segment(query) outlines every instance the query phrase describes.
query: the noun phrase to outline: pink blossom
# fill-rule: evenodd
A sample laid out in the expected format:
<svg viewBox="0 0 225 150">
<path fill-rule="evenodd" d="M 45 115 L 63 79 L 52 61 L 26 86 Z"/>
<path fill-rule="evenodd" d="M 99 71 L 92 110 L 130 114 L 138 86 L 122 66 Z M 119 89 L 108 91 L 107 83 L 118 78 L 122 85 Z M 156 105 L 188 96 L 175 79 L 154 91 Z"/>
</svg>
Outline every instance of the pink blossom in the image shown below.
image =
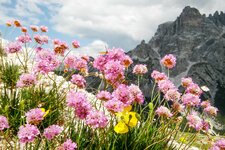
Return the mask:
<svg viewBox="0 0 225 150">
<path fill-rule="evenodd" d="M 209 101 L 203 101 L 202 103 L 201 101 L 201 105 L 204 109 L 205 108 L 209 106 L 211 106 L 211 105 Z"/>
<path fill-rule="evenodd" d="M 25 27 L 21 27 L 21 31 L 24 33 L 28 32 L 27 31 L 27 28 Z"/>
<path fill-rule="evenodd" d="M 139 64 L 137 65 L 135 65 L 133 69 L 133 73 L 138 75 L 142 75 L 147 73 L 148 71 L 147 67 L 145 66 L 147 65 Z"/>
<path fill-rule="evenodd" d="M 26 112 L 25 117 L 26 115 L 26 122 L 30 124 L 37 124 L 43 120 L 44 120 L 44 118 L 45 112 L 43 111 L 39 108 L 35 108 L 33 109 L 29 110 L 31 111 Z"/>
<path fill-rule="evenodd" d="M 169 118 L 173 116 L 173 115 L 170 110 L 166 107 L 162 106 L 161 106 L 157 108 L 156 113 L 158 116 Z"/>
<path fill-rule="evenodd" d="M 45 129 L 44 130 L 43 136 L 49 140 L 53 139 L 53 138 L 61 133 L 63 129 L 61 129 L 63 128 L 57 125 L 52 125 L 47 128 Z"/>
<path fill-rule="evenodd" d="M 159 90 L 165 94 L 166 94 L 166 92 L 172 89 L 175 89 L 176 88 L 174 84 L 169 80 L 162 80 L 158 82 L 158 86 Z"/>
<path fill-rule="evenodd" d="M 11 27 L 13 23 L 12 21 L 7 21 L 6 24 L 6 26 Z"/>
<path fill-rule="evenodd" d="M 40 134 L 40 132 L 36 126 L 28 124 L 27 124 L 23 126 L 20 126 L 18 133 L 19 141 L 22 143 L 33 142 L 36 137 Z"/>
<path fill-rule="evenodd" d="M 79 48 L 80 47 L 80 43 L 76 40 L 75 39 L 72 43 L 72 46 L 75 48 Z"/>
<path fill-rule="evenodd" d="M 18 37 L 17 36 L 17 41 L 23 43 L 27 43 L 32 41 L 31 37 L 27 34 L 23 34 L 25 35 L 22 35 Z"/>
<path fill-rule="evenodd" d="M 201 100 L 200 101 L 199 97 L 190 93 L 187 93 L 183 95 L 181 99 L 184 105 L 191 106 L 198 106 L 199 105 Z"/>
<path fill-rule="evenodd" d="M 49 40 L 48 36 L 44 35 L 34 35 L 34 40 L 39 44 L 43 45 L 44 44 L 48 44 L 48 38 Z"/>
<path fill-rule="evenodd" d="M 209 122 L 204 120 L 202 123 L 203 125 L 202 130 L 206 132 L 208 132 L 208 131 L 210 128 L 210 123 Z"/>
<path fill-rule="evenodd" d="M 186 107 L 178 102 L 174 102 L 172 106 L 173 109 L 178 112 L 183 112 L 184 108 Z"/>
<path fill-rule="evenodd" d="M 180 99 L 181 95 L 177 90 L 178 89 L 169 89 L 164 96 L 165 99 L 169 101 L 169 100 L 174 101 L 178 101 Z"/>
<path fill-rule="evenodd" d="M 127 55 L 126 54 L 123 58 L 122 64 L 126 67 L 129 67 L 133 62 L 131 58 Z"/>
<path fill-rule="evenodd" d="M 171 68 L 175 67 L 176 63 L 176 57 L 174 55 L 170 54 L 166 55 L 161 59 L 161 64 L 162 64 L 166 67 L 170 69 L 173 69 Z"/>
<path fill-rule="evenodd" d="M 191 84 L 193 84 L 192 78 L 188 77 L 186 78 L 182 78 L 181 81 L 182 86 L 186 88 Z"/>
<path fill-rule="evenodd" d="M 64 56 L 65 51 L 69 48 L 66 42 L 57 40 L 57 42 L 55 39 L 54 44 L 54 51 L 56 55 L 59 55 Z"/>
<path fill-rule="evenodd" d="M 113 99 L 109 100 L 104 103 L 104 107 L 109 111 L 113 113 L 120 112 L 123 110 L 124 106 L 124 104 L 120 101 L 116 99 Z"/>
<path fill-rule="evenodd" d="M 110 99 L 111 99 L 111 94 L 107 91 L 99 91 L 97 95 L 96 96 L 97 98 L 101 100 L 106 101 Z"/>
<path fill-rule="evenodd" d="M 6 52 L 11 53 L 16 53 L 20 51 L 21 51 L 22 47 L 22 43 L 17 41 L 15 42 L 9 42 L 11 43 L 7 44 L 6 49 L 5 47 Z"/>
<path fill-rule="evenodd" d="M 205 112 L 210 115 L 215 116 L 217 115 L 218 109 L 216 107 L 210 106 L 206 106 L 208 107 L 204 108 L 204 112 Z"/>
<path fill-rule="evenodd" d="M 151 77 L 157 81 L 158 82 L 162 80 L 167 80 L 168 78 L 165 74 L 160 72 L 156 70 L 155 70 L 151 73 Z"/>
<path fill-rule="evenodd" d="M 104 71 L 105 78 L 110 84 L 115 85 L 120 82 L 125 78 L 124 75 L 124 69 L 125 69 L 123 65 L 121 65 L 120 61 L 110 61 L 106 63 Z"/>
<path fill-rule="evenodd" d="M 84 72 L 88 71 L 87 61 L 83 59 L 79 58 L 78 57 L 75 61 L 74 65 L 74 69 L 79 70 L 79 71 Z"/>
<path fill-rule="evenodd" d="M 186 90 L 188 93 L 191 93 L 195 95 L 200 96 L 203 92 L 199 86 L 198 85 L 198 84 L 193 83 L 189 85 Z"/>
<path fill-rule="evenodd" d="M 90 59 L 90 57 L 88 55 L 84 54 L 80 56 L 81 58 L 82 59 L 88 62 Z"/>
<path fill-rule="evenodd" d="M 67 139 L 66 142 L 65 142 L 56 149 L 59 150 L 73 150 L 77 149 L 77 145 L 74 141 L 73 143 L 71 139 Z"/>
<path fill-rule="evenodd" d="M 134 97 L 131 97 L 131 94 L 127 85 L 121 84 L 113 91 L 112 96 L 113 98 L 117 99 L 122 102 L 123 102 L 124 106 L 128 106 L 131 105 L 134 100 L 135 99 L 131 99 Z"/>
<path fill-rule="evenodd" d="M 94 110 L 90 112 L 87 116 L 86 120 L 86 124 L 91 126 L 93 128 L 102 128 L 106 127 L 107 123 L 108 125 L 108 120 L 104 113 L 96 110 Z"/>
<path fill-rule="evenodd" d="M 48 32 L 48 27 L 46 26 L 40 26 L 41 31 L 44 32 Z"/>
<path fill-rule="evenodd" d="M 24 75 L 23 73 L 20 77 L 18 82 L 17 83 L 17 87 L 28 87 L 32 85 L 35 85 L 37 83 L 36 76 L 34 74 L 30 74 L 26 73 Z"/>
<path fill-rule="evenodd" d="M 217 146 L 222 149 L 225 149 L 225 139 L 224 138 L 220 138 L 222 139 L 217 140 L 215 144 Z"/>
<path fill-rule="evenodd" d="M 118 61 L 123 62 L 125 55 L 124 50 L 120 48 L 112 48 L 114 49 L 109 50 L 111 49 L 108 49 L 107 58 L 108 61 Z"/>
<path fill-rule="evenodd" d="M 75 56 L 71 55 L 70 55 L 66 57 L 64 61 L 64 64 L 66 68 L 74 68 L 75 64 L 77 58 Z"/>
<path fill-rule="evenodd" d="M 1 115 L 0 116 L 0 131 L 4 130 L 5 128 L 9 128 L 8 121 L 6 117 Z"/>
<path fill-rule="evenodd" d="M 21 27 L 22 26 L 20 21 L 18 20 L 14 20 L 14 25 L 17 27 Z"/>
<path fill-rule="evenodd" d="M 39 29 L 39 27 L 35 25 L 31 25 L 30 27 L 33 32 L 37 32 Z"/>
<path fill-rule="evenodd" d="M 128 87 L 128 91 L 130 92 L 132 98 L 130 98 L 134 100 L 133 101 L 138 103 L 141 104 L 144 102 L 144 97 L 142 92 L 139 87 L 139 86 L 132 84 Z"/>
<path fill-rule="evenodd" d="M 72 74 L 72 79 L 70 80 L 73 84 L 77 85 L 78 88 L 85 88 L 86 84 L 86 81 L 83 76 L 82 76 L 78 74 L 74 74 L 73 76 Z"/>
<path fill-rule="evenodd" d="M 101 55 L 95 59 L 93 63 L 93 67 L 101 71 L 104 71 L 105 67 L 104 67 L 107 62 L 107 59 L 105 55 Z"/>
<path fill-rule="evenodd" d="M 198 116 L 196 112 L 193 112 L 187 116 L 187 119 L 189 127 L 191 127 L 197 130 L 198 131 L 202 129 L 203 127 L 203 120 Z"/>
</svg>

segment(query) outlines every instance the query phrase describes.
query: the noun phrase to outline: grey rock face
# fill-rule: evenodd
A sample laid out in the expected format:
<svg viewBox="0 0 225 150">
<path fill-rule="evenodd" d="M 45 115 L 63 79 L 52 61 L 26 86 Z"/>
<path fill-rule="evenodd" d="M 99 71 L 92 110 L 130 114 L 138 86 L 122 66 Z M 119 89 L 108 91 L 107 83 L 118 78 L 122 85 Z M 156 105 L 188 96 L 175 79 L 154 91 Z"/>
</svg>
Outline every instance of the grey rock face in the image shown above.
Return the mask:
<svg viewBox="0 0 225 150">
<path fill-rule="evenodd" d="M 181 14 L 177 18 L 175 21 L 163 23 L 164 24 L 159 25 L 157 30 L 153 38 L 147 43 L 143 42 L 134 49 L 127 53 L 135 60 L 135 63 L 147 63 L 149 70 L 149 74 L 145 76 L 148 78 L 152 70 L 156 69 L 160 71 L 163 69 L 160 65 L 159 61 L 164 55 L 169 54 L 174 54 L 177 58 L 177 63 L 176 67 L 171 70 L 171 76 L 173 81 L 179 86 L 181 77 L 189 76 L 193 78 L 196 83 L 209 87 L 210 91 L 203 96 L 204 99 L 210 98 L 213 104 L 217 105 L 220 100 L 214 98 L 218 98 L 218 92 L 221 88 L 225 89 L 225 31 L 224 33 L 225 25 L 225 15 L 222 11 L 221 13 L 216 12 L 212 15 L 206 16 L 201 14 L 197 9 L 188 6 L 183 9 Z M 145 85 L 145 89 L 148 87 Z"/>
</svg>

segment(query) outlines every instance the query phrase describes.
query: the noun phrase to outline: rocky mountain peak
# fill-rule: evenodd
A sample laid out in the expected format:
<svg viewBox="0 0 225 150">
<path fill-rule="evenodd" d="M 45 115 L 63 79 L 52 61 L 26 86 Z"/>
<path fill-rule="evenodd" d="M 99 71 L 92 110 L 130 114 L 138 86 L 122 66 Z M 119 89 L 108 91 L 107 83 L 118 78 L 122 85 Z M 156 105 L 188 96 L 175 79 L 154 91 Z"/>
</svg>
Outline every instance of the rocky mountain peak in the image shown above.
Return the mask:
<svg viewBox="0 0 225 150">
<path fill-rule="evenodd" d="M 188 6 L 186 6 L 183 10 L 180 16 L 180 18 L 185 19 L 193 19 L 191 20 L 198 18 L 202 18 L 202 16 L 198 10 L 198 9 Z"/>
</svg>

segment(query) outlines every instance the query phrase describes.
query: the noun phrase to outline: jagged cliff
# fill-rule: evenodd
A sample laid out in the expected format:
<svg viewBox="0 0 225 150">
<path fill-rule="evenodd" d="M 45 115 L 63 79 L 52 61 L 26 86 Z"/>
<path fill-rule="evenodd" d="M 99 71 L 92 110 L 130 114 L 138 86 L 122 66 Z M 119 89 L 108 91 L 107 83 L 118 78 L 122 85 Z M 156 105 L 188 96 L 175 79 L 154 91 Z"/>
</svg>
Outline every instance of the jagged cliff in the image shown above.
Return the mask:
<svg viewBox="0 0 225 150">
<path fill-rule="evenodd" d="M 173 81 L 179 86 L 180 81 L 181 77 L 188 76 L 192 77 L 196 83 L 200 84 L 201 86 L 206 85 L 211 91 L 203 95 L 203 99 L 210 98 L 213 104 L 219 107 L 221 113 L 225 113 L 225 111 L 221 108 L 225 108 L 225 15 L 222 11 L 221 13 L 215 12 L 215 14 L 207 16 L 202 14 L 195 8 L 188 6 L 183 9 L 181 14 L 177 18 L 175 21 L 167 22 L 159 25 L 157 30 L 155 34 L 149 42 L 142 41 L 136 48 L 127 53 L 133 58 L 135 63 L 144 63 L 148 65 L 149 71 L 148 75 L 144 76 L 146 82 L 141 86 L 144 91 L 146 96 L 150 95 L 149 94 L 150 83 L 149 76 L 153 69 L 161 70 L 163 69 L 160 64 L 159 61 L 164 55 L 169 53 L 174 54 L 177 58 L 177 65 L 171 72 L 171 76 Z"/>
</svg>

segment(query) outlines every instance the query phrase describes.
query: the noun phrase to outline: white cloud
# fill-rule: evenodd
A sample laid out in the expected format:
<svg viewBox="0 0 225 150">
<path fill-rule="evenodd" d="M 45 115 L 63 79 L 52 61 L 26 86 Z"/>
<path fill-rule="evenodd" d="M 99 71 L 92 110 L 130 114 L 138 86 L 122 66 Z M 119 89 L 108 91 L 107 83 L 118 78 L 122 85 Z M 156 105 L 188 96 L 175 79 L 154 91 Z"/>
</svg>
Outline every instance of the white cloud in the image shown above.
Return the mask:
<svg viewBox="0 0 225 150">
<path fill-rule="evenodd" d="M 79 49 L 72 50 L 72 52 L 71 53 L 77 56 L 80 55 L 84 54 L 87 55 L 94 57 L 97 57 L 99 53 L 99 52 L 103 52 L 106 51 L 107 47 L 108 49 L 108 44 L 105 42 L 100 40 L 96 40 L 87 45 L 83 47 L 77 48 Z"/>
</svg>

